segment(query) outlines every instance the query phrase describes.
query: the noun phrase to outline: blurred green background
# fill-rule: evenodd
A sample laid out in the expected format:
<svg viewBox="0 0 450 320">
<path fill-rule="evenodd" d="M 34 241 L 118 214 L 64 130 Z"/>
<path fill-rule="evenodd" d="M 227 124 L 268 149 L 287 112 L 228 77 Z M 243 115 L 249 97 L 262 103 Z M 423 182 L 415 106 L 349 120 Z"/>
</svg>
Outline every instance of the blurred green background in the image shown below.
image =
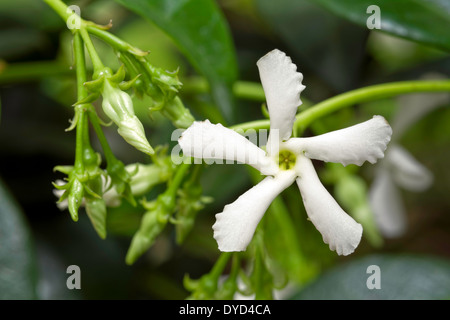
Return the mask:
<svg viewBox="0 0 450 320">
<path fill-rule="evenodd" d="M 0 0 L 0 95 L 1 103 L 0 138 L 0 299 L 184 299 L 188 294 L 181 283 L 185 273 L 196 279 L 209 271 L 219 255 L 211 230 L 215 214 L 252 185 L 244 166 L 210 166 L 203 172 L 204 193 L 215 200 L 200 212 L 193 231 L 181 246 L 175 245 L 173 228 L 167 228 L 148 252 L 134 266 L 127 266 L 124 261 L 131 237 L 138 227 L 142 211 L 122 207 L 108 213 L 108 236 L 105 241 L 98 238 L 85 214 L 74 224 L 68 213 L 58 210 L 51 182 L 63 177 L 53 171 L 54 166 L 74 164 L 75 132 L 65 132 L 73 115 L 72 105 L 75 101 L 75 78 L 72 70 L 71 35 L 60 18 L 43 1 L 17 0 L 12 2 Z M 450 71 L 449 39 L 443 39 L 444 45 L 432 39 L 434 29 L 416 42 L 376 30 L 372 31 L 357 21 L 329 9 L 325 1 L 217 0 L 233 39 L 239 79 L 259 83 L 256 61 L 268 51 L 277 48 L 287 53 L 303 74 L 306 88 L 302 96 L 315 103 L 340 93 L 371 84 L 418 79 L 432 71 L 448 78 Z M 347 299 L 450 298 L 450 199 L 448 195 L 450 188 L 450 104 L 435 109 L 417 122 L 401 139 L 402 145 L 433 173 L 435 178 L 431 188 L 421 193 L 401 191 L 407 211 L 408 231 L 399 239 L 384 239 L 382 247 L 373 247 L 365 238 L 352 256 L 339 257 L 323 243 L 319 233 L 308 224 L 298 226 L 299 238 L 306 255 L 313 262 L 318 274 L 294 290 L 293 297 L 303 299 Z M 189 90 L 189 80 L 200 73 L 173 39 L 147 20 L 115 1 L 67 1 L 80 7 L 83 18 L 103 24 L 113 21 L 111 32 L 143 50 L 149 50 L 153 65 L 170 70 L 180 69 L 180 79 L 187 86 L 180 96 L 197 119 L 217 117 L 217 108 L 207 94 Z M 398 105 L 398 99 L 385 99 L 346 109 L 322 119 L 319 123 L 332 131 L 380 114 L 391 120 Z M 152 119 L 147 116 L 145 101 L 135 103 L 142 120 L 146 124 L 152 145 L 168 144 L 173 127 L 166 119 L 156 116 Z M 235 97 L 231 103 L 232 113 L 230 124 L 263 118 L 260 102 Z M 115 153 L 124 163 L 149 162 L 147 158 L 124 143 L 112 127 L 104 130 Z M 370 264 L 379 264 L 386 273 L 381 282 L 387 285 L 377 292 L 367 292 L 365 267 Z M 68 290 L 66 268 L 73 263 L 81 268 L 81 290 Z M 116 68 L 118 64 L 113 52 L 99 42 L 95 42 L 105 64 Z M 286 201 L 291 211 L 302 207 L 300 197 L 290 196 L 298 192 L 293 186 L 284 195 L 296 201 Z M 444 13 L 442 29 L 448 30 L 450 11 L 445 1 L 432 1 L 441 5 Z M 373 167 L 365 164 L 360 172 L 369 185 L 373 178 Z M 424 12 L 425 19 L 433 26 L 433 15 Z M 156 195 L 161 190 L 155 189 L 149 197 Z M 370 16 L 362 11 L 361 19 Z"/>
</svg>

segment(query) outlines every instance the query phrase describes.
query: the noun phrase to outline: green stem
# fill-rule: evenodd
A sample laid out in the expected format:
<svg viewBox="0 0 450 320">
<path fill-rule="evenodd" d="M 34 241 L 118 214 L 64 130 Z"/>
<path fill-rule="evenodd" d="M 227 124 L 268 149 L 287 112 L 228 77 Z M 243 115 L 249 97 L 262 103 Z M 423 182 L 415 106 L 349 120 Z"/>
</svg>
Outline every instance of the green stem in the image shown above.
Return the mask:
<svg viewBox="0 0 450 320">
<path fill-rule="evenodd" d="M 247 130 L 252 129 L 256 130 L 265 129 L 269 129 L 270 125 L 270 120 L 262 119 L 263 120 L 259 120 L 251 121 L 231 126 L 228 128 L 235 130 Z"/>
<path fill-rule="evenodd" d="M 223 272 L 223 271 L 228 263 L 229 259 L 231 258 L 232 254 L 231 252 L 223 252 L 225 253 L 221 253 L 221 254 L 214 265 L 210 273 L 208 274 L 214 279 L 218 279 Z"/>
<path fill-rule="evenodd" d="M 305 110 L 297 115 L 294 125 L 301 132 L 317 119 L 336 111 L 359 103 L 386 98 L 393 97 L 398 95 L 421 92 L 435 92 L 450 91 L 450 81 L 446 80 L 427 81 L 419 80 L 396 82 L 374 85 L 354 90 L 343 93 L 319 103 Z M 256 120 L 231 126 L 230 128 L 235 130 L 240 129 L 244 130 L 251 129 L 269 129 L 270 125 L 270 120 Z"/>
<path fill-rule="evenodd" d="M 238 81 L 234 83 L 232 88 L 232 92 L 235 97 L 248 100 L 265 102 L 265 94 L 261 84 L 255 82 L 243 81 Z M 199 93 L 205 93 L 210 91 L 209 84 L 205 78 L 201 77 L 192 77 L 183 81 L 183 92 L 198 94 Z"/>
<path fill-rule="evenodd" d="M 95 132 L 102 148 L 107 164 L 111 164 L 111 165 L 117 160 L 106 138 L 102 129 L 97 115 L 93 109 L 94 108 L 90 108 L 89 113 L 89 118 Z"/>
<path fill-rule="evenodd" d="M 84 49 L 83 42 L 79 33 L 75 31 L 74 38 L 74 44 L 73 42 L 75 61 L 76 66 L 77 84 L 77 99 L 84 99 L 87 95 L 87 91 L 83 84 L 86 80 L 86 73 L 85 62 Z M 76 128 L 76 143 L 75 162 L 75 166 L 80 170 L 84 171 L 84 163 L 83 158 L 85 134 L 85 130 L 88 130 L 87 124 L 87 120 L 85 112 L 85 105 L 77 105 L 75 111 L 78 114 L 77 119 L 78 117 Z"/>
<path fill-rule="evenodd" d="M 171 197 L 175 200 L 176 193 L 179 188 L 184 177 L 187 171 L 190 167 L 190 164 L 183 163 L 182 162 L 177 169 L 174 177 L 170 183 L 164 194 Z"/>
<path fill-rule="evenodd" d="M 240 258 L 238 253 L 233 253 L 232 256 L 232 260 L 231 269 L 229 277 L 236 280 L 237 277 L 239 273 L 240 267 Z"/>
<path fill-rule="evenodd" d="M 84 27 L 83 27 L 79 30 L 80 32 L 83 40 L 92 62 L 94 69 L 94 74 L 98 74 L 100 72 L 104 69 L 104 66 L 96 50 L 88 33 Z"/>
<path fill-rule="evenodd" d="M 268 300 L 273 298 L 272 295 L 271 290 L 267 290 L 267 281 L 268 276 L 270 276 L 267 272 L 266 267 L 264 261 L 264 250 L 265 248 L 262 237 L 256 237 L 255 241 L 254 266 L 253 274 L 254 278 L 254 284 L 255 300 Z"/>
<path fill-rule="evenodd" d="M 86 68 L 84 50 L 83 41 L 81 37 L 79 32 L 74 33 L 74 40 L 73 44 L 76 68 L 77 88 L 77 97 L 78 101 L 79 101 L 87 97 L 88 93 L 86 88 L 84 84 L 87 78 L 86 72 Z"/>
<path fill-rule="evenodd" d="M 73 13 L 67 11 L 68 8 L 66 4 L 59 0 L 43 0 L 65 21 L 67 21 L 67 20 Z"/>
<path fill-rule="evenodd" d="M 317 119 L 343 108 L 351 106 L 359 103 L 391 97 L 399 95 L 420 92 L 427 92 L 450 91 L 450 81 L 446 80 L 426 81 L 421 80 L 419 81 L 414 80 L 412 81 L 408 81 L 396 82 L 374 85 L 354 90 L 333 97 L 315 105 L 315 106 L 304 111 L 296 116 L 296 124 L 299 129 L 303 130 L 312 122 Z"/>
<path fill-rule="evenodd" d="M 87 32 L 93 35 L 107 43 L 111 46 L 118 51 L 128 52 L 135 55 L 140 56 L 145 56 L 147 53 L 133 46 L 107 31 L 96 26 L 86 22 L 86 28 Z"/>
</svg>

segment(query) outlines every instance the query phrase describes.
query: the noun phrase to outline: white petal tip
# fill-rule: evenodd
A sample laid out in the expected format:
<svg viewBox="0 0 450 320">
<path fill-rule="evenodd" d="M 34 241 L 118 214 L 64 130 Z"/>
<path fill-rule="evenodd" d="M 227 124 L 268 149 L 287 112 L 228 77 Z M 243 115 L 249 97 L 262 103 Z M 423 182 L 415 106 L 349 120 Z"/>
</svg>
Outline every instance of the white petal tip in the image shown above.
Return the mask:
<svg viewBox="0 0 450 320">
<path fill-rule="evenodd" d="M 290 86 L 284 88 L 286 89 L 295 87 L 296 90 L 294 90 L 297 96 L 297 106 L 301 105 L 301 101 L 299 97 L 300 93 L 307 87 L 302 84 L 303 78 L 303 74 L 297 71 L 297 67 L 292 61 L 292 59 L 283 52 L 277 49 L 274 49 L 259 59 L 256 63 L 260 70 L 261 71 L 266 69 L 272 72 L 280 72 L 284 76 L 283 80 L 287 80 Z"/>
<path fill-rule="evenodd" d="M 275 177 L 267 177 L 242 195 L 234 202 L 225 206 L 223 212 L 216 214 L 216 221 L 213 226 L 214 236 L 218 244 L 220 251 L 228 252 L 245 251 L 252 239 L 259 222 L 270 205 L 277 195 L 293 183 L 295 176 L 294 171 L 283 174 L 279 174 Z"/>
<path fill-rule="evenodd" d="M 228 224 L 226 217 L 225 218 L 224 213 L 229 206 L 228 205 L 224 207 L 224 211 L 220 213 L 216 214 L 216 221 L 212 228 L 214 232 L 213 238 L 217 241 L 219 250 L 223 252 L 236 252 L 245 251 L 248 243 L 242 243 L 239 239 L 239 235 L 233 233 L 234 228 Z"/>
<path fill-rule="evenodd" d="M 373 132 L 366 133 L 367 138 L 368 146 L 365 157 L 355 160 L 354 164 L 361 166 L 363 165 L 365 161 L 374 164 L 380 159 L 384 158 L 384 154 L 391 139 L 393 131 L 390 125 L 387 120 L 383 117 L 379 115 L 376 115 L 370 120 L 366 122 L 371 122 L 369 129 Z M 346 162 L 342 164 L 346 165 L 353 163 L 351 162 Z"/>
<path fill-rule="evenodd" d="M 345 241 L 341 243 L 334 246 L 330 245 L 330 249 L 336 252 L 338 255 L 345 256 L 352 254 L 358 246 L 361 240 L 362 236 L 363 229 L 361 225 L 357 224 L 353 229 L 353 230 L 347 232 Z"/>
<path fill-rule="evenodd" d="M 303 200 L 305 209 L 310 220 L 321 234 L 324 242 L 329 245 L 330 250 L 336 251 L 338 255 L 348 255 L 352 253 L 360 243 L 362 235 L 362 226 L 358 223 L 343 210 L 319 180 L 311 161 L 305 157 L 298 158 L 298 169 L 301 174 L 297 181 Z"/>
<path fill-rule="evenodd" d="M 303 75 L 297 71 L 297 67 L 292 61 L 290 57 L 278 49 L 274 49 L 265 55 L 256 62 L 259 72 L 267 103 L 268 110 L 270 115 L 270 127 L 271 131 L 275 129 L 279 130 L 279 138 L 286 141 L 291 135 L 296 112 L 301 103 L 300 96 L 305 87 L 302 83 Z"/>
</svg>

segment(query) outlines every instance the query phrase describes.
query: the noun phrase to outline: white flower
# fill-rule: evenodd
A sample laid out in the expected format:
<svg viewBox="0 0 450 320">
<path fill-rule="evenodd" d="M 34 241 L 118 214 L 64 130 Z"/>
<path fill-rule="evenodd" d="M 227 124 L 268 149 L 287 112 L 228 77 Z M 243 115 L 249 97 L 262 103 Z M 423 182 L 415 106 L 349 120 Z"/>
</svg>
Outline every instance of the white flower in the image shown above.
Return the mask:
<svg viewBox="0 0 450 320">
<path fill-rule="evenodd" d="M 407 219 L 406 210 L 402 200 L 399 188 L 413 192 L 421 192 L 430 187 L 434 179 L 433 175 L 425 166 L 420 163 L 405 149 L 398 143 L 405 132 L 414 124 L 428 113 L 437 108 L 450 102 L 450 95 L 446 93 L 420 93 L 403 96 L 399 98 L 400 106 L 393 120 L 393 127 L 395 134 L 391 143 L 385 154 L 385 159 L 378 164 L 375 173 L 375 177 L 369 193 L 369 199 L 374 216 L 381 233 L 387 238 L 393 238 L 402 236 L 406 232 L 407 226 Z M 426 79 L 435 79 L 437 75 L 427 75 Z"/>
<path fill-rule="evenodd" d="M 257 62 L 263 87 L 265 92 L 270 119 L 270 131 L 266 151 L 249 142 L 246 138 L 234 131 L 219 124 L 212 124 L 208 121 L 196 122 L 185 131 L 178 141 L 185 156 L 214 159 L 233 160 L 251 165 L 267 177 L 242 195 L 234 202 L 225 206 L 224 210 L 216 215 L 216 222 L 213 226 L 214 236 L 221 251 L 244 251 L 251 240 L 258 224 L 271 203 L 282 191 L 296 181 L 303 199 L 306 211 L 311 221 L 322 235 L 324 242 L 328 244 L 331 250 L 336 250 L 339 255 L 349 255 L 358 245 L 362 235 L 362 227 L 345 213 L 321 183 L 310 159 L 361 165 L 366 161 L 373 163 L 384 156 L 384 152 L 393 132 L 383 117 L 379 116 L 358 125 L 314 137 L 304 138 L 290 138 L 297 109 L 301 102 L 299 96 L 304 87 L 301 82 L 303 78 L 289 57 L 279 50 L 273 50 Z"/>
<path fill-rule="evenodd" d="M 380 231 L 386 238 L 393 238 L 401 236 L 405 233 L 407 226 L 405 209 L 400 192 L 399 187 L 409 191 L 418 192 L 426 190 L 431 184 L 433 180 L 433 176 L 431 172 L 414 158 L 411 154 L 398 144 L 392 144 L 386 152 L 386 157 L 377 169 L 374 181 L 369 192 L 369 201 L 374 214 L 375 220 Z"/>
</svg>

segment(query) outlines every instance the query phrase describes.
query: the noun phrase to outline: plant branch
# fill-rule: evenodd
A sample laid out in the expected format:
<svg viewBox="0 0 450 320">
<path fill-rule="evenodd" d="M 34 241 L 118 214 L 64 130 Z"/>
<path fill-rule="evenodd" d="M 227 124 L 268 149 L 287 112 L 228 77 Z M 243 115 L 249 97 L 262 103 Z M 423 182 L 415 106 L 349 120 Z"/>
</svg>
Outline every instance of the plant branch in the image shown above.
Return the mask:
<svg viewBox="0 0 450 320">
<path fill-rule="evenodd" d="M 356 104 L 406 94 L 421 92 L 437 92 L 450 91 L 450 80 L 444 80 L 426 81 L 424 80 L 414 80 L 410 81 L 394 82 L 369 86 L 343 93 L 323 101 L 307 109 L 296 115 L 296 119 L 294 125 L 301 132 L 307 128 L 312 122 L 324 116 L 344 108 L 352 106 Z M 256 120 L 231 126 L 230 128 L 235 130 L 240 129 L 244 130 L 251 129 L 268 129 L 270 126 L 270 120 Z"/>
</svg>

